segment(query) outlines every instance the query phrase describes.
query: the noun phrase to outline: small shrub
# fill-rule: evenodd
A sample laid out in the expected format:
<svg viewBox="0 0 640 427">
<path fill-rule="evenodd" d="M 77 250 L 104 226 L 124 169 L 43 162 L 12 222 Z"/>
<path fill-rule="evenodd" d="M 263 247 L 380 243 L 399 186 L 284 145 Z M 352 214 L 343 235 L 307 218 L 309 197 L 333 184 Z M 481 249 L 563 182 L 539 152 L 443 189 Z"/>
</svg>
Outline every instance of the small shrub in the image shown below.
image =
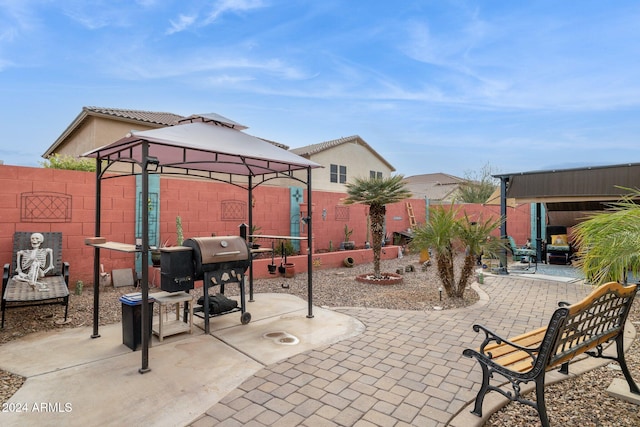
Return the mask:
<svg viewBox="0 0 640 427">
<path fill-rule="evenodd" d="M 95 172 L 96 168 L 94 159 L 82 159 L 67 155 L 53 154 L 40 164 L 45 168 L 61 169 L 66 170 L 73 170 Z"/>
</svg>

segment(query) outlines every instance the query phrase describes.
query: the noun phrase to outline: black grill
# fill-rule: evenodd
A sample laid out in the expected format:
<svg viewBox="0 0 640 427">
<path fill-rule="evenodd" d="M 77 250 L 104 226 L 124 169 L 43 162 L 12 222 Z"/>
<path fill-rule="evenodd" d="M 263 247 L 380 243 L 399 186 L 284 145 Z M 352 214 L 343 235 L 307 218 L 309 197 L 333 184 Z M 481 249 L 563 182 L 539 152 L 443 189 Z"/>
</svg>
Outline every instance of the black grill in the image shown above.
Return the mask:
<svg viewBox="0 0 640 427">
<path fill-rule="evenodd" d="M 202 306 L 196 306 L 193 313 L 205 319 L 205 332 L 209 334 L 209 318 L 212 317 L 237 311 L 241 311 L 241 324 L 248 324 L 252 316 L 246 311 L 245 302 L 245 283 L 244 274 L 250 264 L 250 252 L 245 240 L 238 236 L 220 236 L 218 237 L 211 237 L 191 238 L 184 241 L 183 245 L 191 249 L 193 272 L 195 280 L 203 280 L 203 288 L 204 300 Z M 222 313 L 210 313 L 209 306 L 209 287 L 220 286 L 220 293 L 224 295 L 224 288 L 226 283 L 238 283 L 240 290 L 241 307 Z"/>
</svg>

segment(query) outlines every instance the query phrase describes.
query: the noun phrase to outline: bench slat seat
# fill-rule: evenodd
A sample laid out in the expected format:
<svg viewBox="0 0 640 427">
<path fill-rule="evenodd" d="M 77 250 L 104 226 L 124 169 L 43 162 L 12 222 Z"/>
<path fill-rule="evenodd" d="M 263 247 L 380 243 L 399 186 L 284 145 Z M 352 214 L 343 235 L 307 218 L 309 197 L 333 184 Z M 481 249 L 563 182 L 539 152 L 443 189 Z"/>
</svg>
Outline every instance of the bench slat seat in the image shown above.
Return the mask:
<svg viewBox="0 0 640 427">
<path fill-rule="evenodd" d="M 561 303 L 559 308 L 554 312 L 548 325 L 510 339 L 504 339 L 481 325 L 474 325 L 473 329 L 477 332 L 484 331 L 485 337 L 479 349 L 464 349 L 463 356 L 476 358 L 482 368 L 483 378 L 472 413 L 482 417 L 482 403 L 487 392 L 496 391 L 513 401 L 529 405 L 536 409 L 544 427 L 549 426 L 544 397 L 545 372 L 560 366 L 560 373 L 568 374 L 569 361 L 582 354 L 614 360 L 618 362 L 632 393 L 640 395 L 640 391 L 631 376 L 624 357 L 624 326 L 637 291 L 636 285 L 624 286 L 618 283 L 611 282 L 597 288 L 589 295 L 581 301 L 572 305 Z M 531 381 L 535 382 L 536 402 L 523 398 L 520 393 L 521 385 Z M 603 355 L 603 344 L 614 340 L 616 344 L 616 357 Z M 512 391 L 504 390 L 502 384 L 496 384 L 495 373 L 507 380 L 506 386 L 512 386 Z"/>
</svg>

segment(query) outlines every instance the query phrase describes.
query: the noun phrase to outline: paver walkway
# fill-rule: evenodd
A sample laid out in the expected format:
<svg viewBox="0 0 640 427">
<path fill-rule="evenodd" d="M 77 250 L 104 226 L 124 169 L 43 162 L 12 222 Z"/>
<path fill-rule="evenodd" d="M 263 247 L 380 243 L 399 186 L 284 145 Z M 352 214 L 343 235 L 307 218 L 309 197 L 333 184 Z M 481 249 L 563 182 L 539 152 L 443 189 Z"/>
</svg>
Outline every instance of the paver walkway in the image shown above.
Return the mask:
<svg viewBox="0 0 640 427">
<path fill-rule="evenodd" d="M 486 276 L 481 289 L 484 298 L 472 307 L 458 310 L 425 312 L 350 308 L 337 310 L 355 317 L 367 326 L 363 334 L 334 344 L 298 355 L 262 369 L 192 423 L 192 427 L 213 426 L 223 427 L 240 426 L 360 426 L 445 426 L 476 394 L 481 375 L 475 361 L 462 356 L 463 348 L 479 346 L 481 337 L 471 329 L 474 323 L 480 323 L 500 334 L 517 335 L 536 327 L 544 326 L 560 301 L 574 302 L 586 296 L 592 289 L 584 284 L 551 281 L 510 275 L 506 276 Z"/>
</svg>

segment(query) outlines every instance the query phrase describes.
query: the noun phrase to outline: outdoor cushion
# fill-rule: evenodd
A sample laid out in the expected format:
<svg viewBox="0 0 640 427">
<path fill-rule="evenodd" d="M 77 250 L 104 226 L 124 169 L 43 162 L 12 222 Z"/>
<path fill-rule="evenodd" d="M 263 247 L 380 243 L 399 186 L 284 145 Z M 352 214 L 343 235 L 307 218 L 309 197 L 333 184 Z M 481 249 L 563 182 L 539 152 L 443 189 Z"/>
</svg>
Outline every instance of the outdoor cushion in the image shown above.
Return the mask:
<svg viewBox="0 0 640 427">
<path fill-rule="evenodd" d="M 568 245 L 568 241 L 567 236 L 566 234 L 562 234 L 558 235 L 552 235 L 551 241 L 552 245 L 557 246 L 563 246 Z"/>
</svg>

